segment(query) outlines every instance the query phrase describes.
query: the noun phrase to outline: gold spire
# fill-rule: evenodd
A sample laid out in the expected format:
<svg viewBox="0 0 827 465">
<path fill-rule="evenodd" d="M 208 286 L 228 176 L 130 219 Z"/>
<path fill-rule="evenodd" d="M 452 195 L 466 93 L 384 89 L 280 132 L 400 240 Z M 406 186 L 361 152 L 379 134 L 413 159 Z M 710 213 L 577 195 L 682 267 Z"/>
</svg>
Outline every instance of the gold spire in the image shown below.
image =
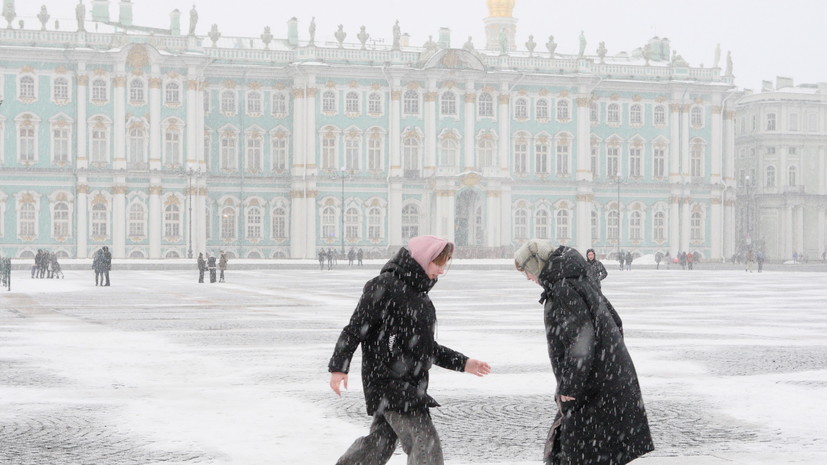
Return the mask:
<svg viewBox="0 0 827 465">
<path fill-rule="evenodd" d="M 490 17 L 512 17 L 512 11 L 514 7 L 515 0 L 487 0 L 487 4 L 489 11 Z"/>
</svg>

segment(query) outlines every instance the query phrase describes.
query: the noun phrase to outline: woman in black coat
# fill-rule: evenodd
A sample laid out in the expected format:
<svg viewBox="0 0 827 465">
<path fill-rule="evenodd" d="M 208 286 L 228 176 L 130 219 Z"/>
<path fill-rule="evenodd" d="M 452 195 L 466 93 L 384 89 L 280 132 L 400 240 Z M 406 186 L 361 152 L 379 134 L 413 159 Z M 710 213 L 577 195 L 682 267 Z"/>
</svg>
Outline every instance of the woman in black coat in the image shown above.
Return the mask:
<svg viewBox="0 0 827 465">
<path fill-rule="evenodd" d="M 608 274 L 602 262 L 596 259 L 596 255 L 594 249 L 588 249 L 586 255 L 588 267 L 587 268 L 587 272 L 588 276 L 596 286 L 598 290 L 601 290 L 601 281 L 606 278 Z"/>
<path fill-rule="evenodd" d="M 453 253 L 453 244 L 434 236 L 420 236 L 410 239 L 407 249 L 403 248 L 383 267 L 379 275 L 364 286 L 363 294 L 349 322 L 341 332 L 328 366 L 331 373 L 330 386 L 339 396 L 341 383 L 346 388 L 351 359 L 357 347 L 362 345 L 362 378 L 368 414 L 374 417 L 369 435 L 356 440 L 338 461 L 338 465 L 384 464 L 390 459 L 398 439 L 409 457 L 408 464 L 443 465 L 443 456 L 439 439 L 430 417 L 429 408 L 440 406 L 428 393 L 429 370 L 433 364 L 449 369 L 482 376 L 490 372 L 490 366 L 439 344 L 435 339 L 436 313 L 428 294 Z"/>
<path fill-rule="evenodd" d="M 547 241 L 531 240 L 515 253 L 515 266 L 529 278 L 543 287 L 544 316 L 549 355 L 557 383 L 555 399 L 559 409 L 549 433 L 543 458 L 547 465 L 623 465 L 654 449 L 644 405 L 633 362 L 624 344 L 621 319 L 588 278 L 586 260 L 576 250 L 563 246 L 551 251 L 552 247 Z"/>
</svg>

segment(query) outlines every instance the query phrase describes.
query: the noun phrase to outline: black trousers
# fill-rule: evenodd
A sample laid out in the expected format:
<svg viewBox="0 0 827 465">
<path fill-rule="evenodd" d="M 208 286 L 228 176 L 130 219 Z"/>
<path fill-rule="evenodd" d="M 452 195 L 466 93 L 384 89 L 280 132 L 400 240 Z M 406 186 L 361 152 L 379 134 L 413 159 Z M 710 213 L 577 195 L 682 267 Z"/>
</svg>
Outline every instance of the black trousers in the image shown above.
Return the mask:
<svg viewBox="0 0 827 465">
<path fill-rule="evenodd" d="M 209 270 L 210 274 L 210 281 L 211 283 L 215 283 L 216 281 L 216 269 L 212 268 Z"/>
<path fill-rule="evenodd" d="M 423 410 L 409 413 L 389 412 L 375 415 L 368 435 L 357 439 L 339 459 L 335 465 L 384 465 L 389 461 L 396 447 L 397 441 L 401 442 L 403 450 L 408 456 L 407 465 L 444 465 L 443 454 L 439 437 L 432 421 L 429 411 Z"/>
</svg>

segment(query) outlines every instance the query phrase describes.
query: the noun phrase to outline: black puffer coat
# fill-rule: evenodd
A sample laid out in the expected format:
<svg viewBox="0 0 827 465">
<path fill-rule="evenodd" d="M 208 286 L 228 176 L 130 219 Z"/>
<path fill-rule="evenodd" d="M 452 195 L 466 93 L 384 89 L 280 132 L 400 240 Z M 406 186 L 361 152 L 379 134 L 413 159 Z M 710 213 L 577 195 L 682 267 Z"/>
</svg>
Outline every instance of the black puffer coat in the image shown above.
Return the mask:
<svg viewBox="0 0 827 465">
<path fill-rule="evenodd" d="M 558 383 L 555 398 L 560 408 L 549 435 L 545 453 L 546 464 L 559 465 L 622 465 L 654 449 L 644 405 L 633 362 L 626 348 L 616 312 L 587 277 L 587 262 L 575 249 L 561 247 L 554 251 L 539 278 L 544 288 L 545 322 L 549 354 L 553 370 Z M 575 397 L 572 401 L 562 402 L 560 396 Z"/>
<path fill-rule="evenodd" d="M 462 372 L 469 357 L 438 344 L 435 340 L 436 312 L 427 292 L 436 284 L 412 257 L 407 249 L 402 248 L 382 269 L 380 275 L 368 282 L 348 325 L 342 330 L 328 366 L 330 372 L 348 372 L 352 356 L 358 345 L 362 344 L 362 377 L 368 415 L 386 410 L 403 412 L 440 406 L 428 393 L 428 372 L 432 364 Z"/>
</svg>

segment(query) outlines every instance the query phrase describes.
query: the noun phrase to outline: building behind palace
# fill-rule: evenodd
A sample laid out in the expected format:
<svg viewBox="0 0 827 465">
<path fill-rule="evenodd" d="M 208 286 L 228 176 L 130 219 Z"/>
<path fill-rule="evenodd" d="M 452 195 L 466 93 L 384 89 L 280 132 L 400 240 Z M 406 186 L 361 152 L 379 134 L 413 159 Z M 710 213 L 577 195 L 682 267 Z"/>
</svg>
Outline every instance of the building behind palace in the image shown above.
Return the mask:
<svg viewBox="0 0 827 465">
<path fill-rule="evenodd" d="M 745 227 L 785 254 L 790 246 L 814 254 L 824 248 L 825 192 L 825 89 L 798 88 L 744 96 L 737 107 L 763 121 L 772 107 L 783 126 L 793 121 L 782 102 L 791 95 L 801 100 L 795 130 L 759 135 L 736 130 L 736 103 L 741 94 L 734 91 L 731 59 L 721 68 L 719 51 L 713 67 L 694 67 L 672 52 L 668 39 L 653 38 L 636 50 L 609 55 L 604 45 L 582 43 L 578 54 L 558 54 L 555 42 L 515 44 L 514 0 L 488 0 L 489 16 L 483 20 L 487 44 L 454 46 L 449 29 L 441 28 L 437 40 L 414 46 L 389 19 L 385 45 L 368 40 L 375 31 L 336 30 L 334 43 L 316 41 L 314 23 L 300 33 L 298 19 L 287 19 L 283 37 L 268 29 L 251 37 L 225 37 L 215 25 L 205 37 L 195 33 L 197 14 L 190 17 L 189 32 L 182 31 L 180 13 L 174 11 L 169 30 L 132 25 L 131 2 L 121 1 L 118 21 L 109 17 L 109 0 L 92 0 L 91 16 L 81 2 L 75 24 L 50 27 L 47 12 L 41 10 L 40 27 L 0 28 L 0 184 L 0 255 L 31 257 L 41 247 L 67 257 L 87 257 L 106 244 L 117 258 L 168 258 L 221 249 L 236 257 L 314 257 L 320 248 L 362 248 L 371 256 L 384 256 L 416 234 L 435 234 L 451 238 L 464 256 L 506 256 L 531 236 L 607 254 L 620 249 L 638 254 L 689 251 L 714 260 L 732 256 L 744 245 Z M 736 211 L 736 152 L 741 173 L 768 173 L 771 157 L 753 167 L 743 158 L 776 146 L 775 189 L 750 191 L 756 216 L 747 224 Z M 816 222 L 820 237 L 803 237 L 800 226 Z M 5 0 L 6 21 L 14 23 L 14 0 Z M 806 133 L 807 142 L 791 142 Z"/>
</svg>

